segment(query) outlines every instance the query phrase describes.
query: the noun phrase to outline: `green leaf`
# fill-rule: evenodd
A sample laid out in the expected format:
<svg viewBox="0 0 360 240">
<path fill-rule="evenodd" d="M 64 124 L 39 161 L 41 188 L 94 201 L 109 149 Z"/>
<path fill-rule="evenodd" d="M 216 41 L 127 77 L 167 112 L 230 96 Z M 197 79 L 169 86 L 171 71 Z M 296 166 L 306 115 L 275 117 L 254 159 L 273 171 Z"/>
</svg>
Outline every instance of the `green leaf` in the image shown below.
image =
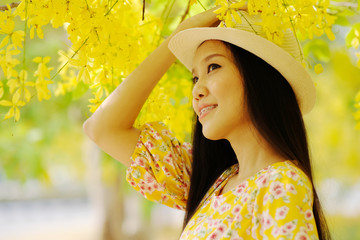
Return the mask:
<svg viewBox="0 0 360 240">
<path fill-rule="evenodd" d="M 350 26 L 350 23 L 347 17 L 343 16 L 339 16 L 341 15 L 337 16 L 337 19 L 336 19 L 334 24 L 342 26 Z"/>
<path fill-rule="evenodd" d="M 310 54 L 318 60 L 324 62 L 328 62 L 330 59 L 330 50 L 327 42 L 321 39 L 314 39 L 306 44 L 304 47 L 304 52 L 305 56 L 308 56 Z"/>
</svg>

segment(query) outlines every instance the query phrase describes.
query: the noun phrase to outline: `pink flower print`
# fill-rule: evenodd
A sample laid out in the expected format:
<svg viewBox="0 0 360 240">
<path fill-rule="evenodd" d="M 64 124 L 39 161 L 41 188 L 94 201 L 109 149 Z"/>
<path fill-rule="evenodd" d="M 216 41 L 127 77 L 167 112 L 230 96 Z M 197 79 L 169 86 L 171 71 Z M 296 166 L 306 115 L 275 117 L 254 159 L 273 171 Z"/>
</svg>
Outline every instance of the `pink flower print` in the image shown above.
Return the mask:
<svg viewBox="0 0 360 240">
<path fill-rule="evenodd" d="M 181 206 L 177 204 L 175 204 L 174 207 L 175 208 L 179 210 L 182 210 L 185 209 Z"/>
<path fill-rule="evenodd" d="M 255 180 L 255 182 L 259 188 L 267 187 L 269 183 L 268 176 L 267 174 L 262 174 L 259 178 Z"/>
<path fill-rule="evenodd" d="M 146 172 L 143 177 L 145 183 L 150 184 L 154 182 L 155 182 L 155 180 L 153 176 Z"/>
<path fill-rule="evenodd" d="M 242 203 L 246 203 L 248 201 L 249 197 L 247 194 L 244 196 L 243 197 L 241 200 Z"/>
<path fill-rule="evenodd" d="M 280 220 L 285 218 L 289 210 L 290 209 L 286 206 L 281 207 L 277 208 L 275 215 L 275 220 Z"/>
<path fill-rule="evenodd" d="M 172 153 L 171 152 L 167 154 L 164 158 L 164 162 L 169 163 L 167 164 L 172 164 L 173 159 L 174 157 Z"/>
<path fill-rule="evenodd" d="M 287 184 L 286 186 L 286 190 L 291 193 L 295 195 L 297 194 L 297 192 L 293 184 Z"/>
<path fill-rule="evenodd" d="M 144 181 L 142 180 L 141 180 L 138 185 L 141 190 L 144 191 L 146 190 L 146 186 Z"/>
<path fill-rule="evenodd" d="M 165 176 L 170 177 L 171 175 L 170 171 L 165 167 L 163 167 L 163 170 L 165 174 Z"/>
<path fill-rule="evenodd" d="M 161 194 L 161 201 L 163 202 L 167 202 L 168 199 L 169 201 L 169 197 L 167 195 Z"/>
<path fill-rule="evenodd" d="M 145 185 L 145 192 L 150 193 L 148 194 L 152 194 L 154 190 L 154 189 L 151 185 L 147 185 L 146 187 Z"/>
<path fill-rule="evenodd" d="M 296 181 L 299 177 L 299 176 L 295 171 L 289 170 L 290 171 L 286 171 L 288 172 L 286 173 L 288 177 L 289 177 Z"/>
<path fill-rule="evenodd" d="M 181 152 L 181 146 L 178 144 L 175 145 L 175 146 L 178 152 Z"/>
<path fill-rule="evenodd" d="M 293 222 L 289 222 L 287 223 L 283 226 L 282 227 L 282 231 L 284 234 L 285 235 L 291 233 L 296 227 L 296 226 Z"/>
<path fill-rule="evenodd" d="M 228 227 L 224 224 L 221 224 L 217 229 L 218 232 L 223 233 L 224 233 L 227 228 Z"/>
<path fill-rule="evenodd" d="M 162 135 L 166 136 L 170 138 L 172 138 L 171 132 L 168 130 L 163 130 L 161 131 Z"/>
<path fill-rule="evenodd" d="M 264 203 L 268 201 L 270 193 L 268 191 L 264 196 L 264 201 L 263 199 Z"/>
<path fill-rule="evenodd" d="M 158 154 L 152 154 L 151 157 L 152 155 L 155 161 L 156 162 L 157 162 L 161 159 L 160 158 Z"/>
<path fill-rule="evenodd" d="M 254 203 L 253 202 L 249 202 L 248 206 L 247 204 L 247 209 L 250 214 L 253 213 L 254 207 Z"/>
<path fill-rule="evenodd" d="M 142 142 L 140 141 L 138 141 L 136 145 L 136 148 L 141 148 L 142 146 Z"/>
<path fill-rule="evenodd" d="M 212 233 L 208 236 L 210 237 L 207 237 L 207 240 L 215 240 L 219 238 L 220 236 L 220 234 L 216 231 Z"/>
<path fill-rule="evenodd" d="M 310 240 L 309 236 L 304 232 L 302 231 L 298 233 L 297 233 L 295 237 L 295 240 Z"/>
<path fill-rule="evenodd" d="M 241 196 L 248 185 L 248 182 L 246 182 L 248 181 L 244 182 L 239 185 L 234 189 L 232 191 L 235 196 Z"/>
<path fill-rule="evenodd" d="M 234 220 L 238 222 L 242 221 L 243 218 L 241 214 L 239 214 L 235 216 Z"/>
<path fill-rule="evenodd" d="M 268 212 L 264 212 L 262 216 L 261 222 L 262 228 L 266 230 L 267 229 L 269 229 L 272 225 L 273 227 L 274 221 L 271 216 Z"/>
<path fill-rule="evenodd" d="M 154 138 L 154 139 L 159 140 L 161 140 L 162 139 L 160 134 L 158 133 L 154 133 L 152 134 Z"/>
<path fill-rule="evenodd" d="M 136 182 L 133 180 L 131 180 L 130 183 L 131 186 L 134 187 L 136 186 Z"/>
<path fill-rule="evenodd" d="M 154 148 L 155 145 L 150 141 L 146 141 L 144 145 L 145 145 L 146 148 L 150 150 Z"/>
<path fill-rule="evenodd" d="M 221 205 L 219 209 L 219 213 L 222 214 L 229 210 L 231 207 L 231 205 L 227 203 L 225 203 Z"/>
<path fill-rule="evenodd" d="M 187 151 L 188 155 L 192 155 L 192 145 L 190 143 L 184 142 L 183 145 L 184 149 Z"/>
<path fill-rule="evenodd" d="M 279 228 L 275 226 L 274 226 L 272 230 L 272 236 L 274 237 L 278 237 L 280 233 L 280 228 Z"/>
<path fill-rule="evenodd" d="M 157 133 L 154 129 L 150 127 L 149 129 L 149 133 L 152 135 L 155 135 L 153 134 Z"/>
<path fill-rule="evenodd" d="M 313 231 L 314 229 L 314 228 L 313 224 L 309 223 L 306 223 L 306 227 L 307 231 Z"/>
<path fill-rule="evenodd" d="M 212 203 L 211 207 L 215 210 L 217 210 L 220 204 L 220 202 L 218 198 L 214 198 L 212 202 Z"/>
<path fill-rule="evenodd" d="M 145 159 L 141 157 L 138 157 L 135 159 L 136 165 L 143 167 L 145 167 L 145 162 L 146 160 Z"/>
<path fill-rule="evenodd" d="M 310 210 L 306 210 L 304 214 L 305 215 L 305 219 L 307 220 L 311 220 L 313 217 L 313 212 Z"/>
<path fill-rule="evenodd" d="M 241 209 L 242 208 L 238 205 L 237 205 L 232 209 L 231 213 L 234 215 L 238 215 Z"/>
<path fill-rule="evenodd" d="M 213 228 L 218 225 L 215 224 L 217 224 L 216 220 L 215 220 L 211 218 L 210 218 L 207 220 L 208 224 L 209 229 L 210 228 Z"/>
<path fill-rule="evenodd" d="M 270 187 L 270 191 L 274 196 L 275 199 L 277 199 L 281 197 L 285 196 L 286 193 L 284 188 L 284 184 L 278 181 L 276 181 L 272 183 Z"/>
<path fill-rule="evenodd" d="M 211 219 L 209 226 L 209 227 L 214 228 L 216 228 L 220 225 L 221 221 L 220 219 Z"/>
<path fill-rule="evenodd" d="M 158 172 L 160 170 L 160 166 L 157 161 L 155 164 L 155 168 Z"/>
<path fill-rule="evenodd" d="M 153 186 L 154 190 L 159 191 L 160 187 L 160 185 L 156 182 L 154 182 L 152 186 Z"/>
</svg>

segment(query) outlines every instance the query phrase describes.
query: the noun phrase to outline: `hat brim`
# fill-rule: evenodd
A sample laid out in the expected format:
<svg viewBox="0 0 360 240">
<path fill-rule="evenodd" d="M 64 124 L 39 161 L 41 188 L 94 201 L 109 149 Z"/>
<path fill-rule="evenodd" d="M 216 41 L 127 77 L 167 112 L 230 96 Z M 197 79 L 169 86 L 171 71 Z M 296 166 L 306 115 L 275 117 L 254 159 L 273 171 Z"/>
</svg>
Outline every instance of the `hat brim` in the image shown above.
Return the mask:
<svg viewBox="0 0 360 240">
<path fill-rule="evenodd" d="M 185 66 L 190 71 L 192 71 L 193 59 L 198 46 L 203 42 L 207 40 L 220 40 L 228 42 L 240 47 L 248 51 L 261 58 L 280 72 L 287 80 L 293 89 L 303 115 L 311 111 L 315 103 L 316 93 L 314 84 L 310 76 L 303 66 L 293 57 L 290 54 L 274 43 L 267 40 L 262 37 L 250 32 L 233 28 L 211 27 L 206 27 L 204 28 L 193 28 L 182 31 L 173 36 L 168 45 L 169 48 L 172 52 Z"/>
</svg>

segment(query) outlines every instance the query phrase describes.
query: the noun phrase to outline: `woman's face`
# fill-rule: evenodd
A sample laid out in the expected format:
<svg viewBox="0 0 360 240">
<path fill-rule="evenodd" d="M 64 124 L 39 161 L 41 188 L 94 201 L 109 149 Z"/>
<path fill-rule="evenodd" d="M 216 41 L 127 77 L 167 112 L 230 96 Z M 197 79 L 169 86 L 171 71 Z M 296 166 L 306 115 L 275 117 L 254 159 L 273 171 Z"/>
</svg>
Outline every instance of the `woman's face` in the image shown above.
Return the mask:
<svg viewBox="0 0 360 240">
<path fill-rule="evenodd" d="M 241 76 L 230 51 L 221 41 L 213 40 L 207 40 L 197 50 L 194 57 L 193 66 L 193 75 L 195 84 L 192 92 L 193 96 L 193 107 L 203 127 L 203 133 L 206 138 L 213 140 L 228 139 L 248 123 L 248 114 L 245 110 L 243 85 Z"/>
</svg>

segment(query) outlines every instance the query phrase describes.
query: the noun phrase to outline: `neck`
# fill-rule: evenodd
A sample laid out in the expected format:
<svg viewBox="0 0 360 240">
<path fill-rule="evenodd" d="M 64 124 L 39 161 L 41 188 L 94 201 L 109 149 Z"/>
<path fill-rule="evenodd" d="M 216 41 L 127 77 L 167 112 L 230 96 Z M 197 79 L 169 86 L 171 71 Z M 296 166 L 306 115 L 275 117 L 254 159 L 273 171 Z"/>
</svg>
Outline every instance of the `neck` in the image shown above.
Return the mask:
<svg viewBox="0 0 360 240">
<path fill-rule="evenodd" d="M 248 125 L 240 129 L 234 129 L 231 134 L 227 139 L 230 143 L 237 157 L 239 165 L 239 173 L 233 177 L 240 181 L 252 176 L 262 169 L 268 166 L 277 162 L 285 161 L 286 159 L 282 157 L 272 149 L 269 145 L 261 136 L 254 127 Z"/>
</svg>

